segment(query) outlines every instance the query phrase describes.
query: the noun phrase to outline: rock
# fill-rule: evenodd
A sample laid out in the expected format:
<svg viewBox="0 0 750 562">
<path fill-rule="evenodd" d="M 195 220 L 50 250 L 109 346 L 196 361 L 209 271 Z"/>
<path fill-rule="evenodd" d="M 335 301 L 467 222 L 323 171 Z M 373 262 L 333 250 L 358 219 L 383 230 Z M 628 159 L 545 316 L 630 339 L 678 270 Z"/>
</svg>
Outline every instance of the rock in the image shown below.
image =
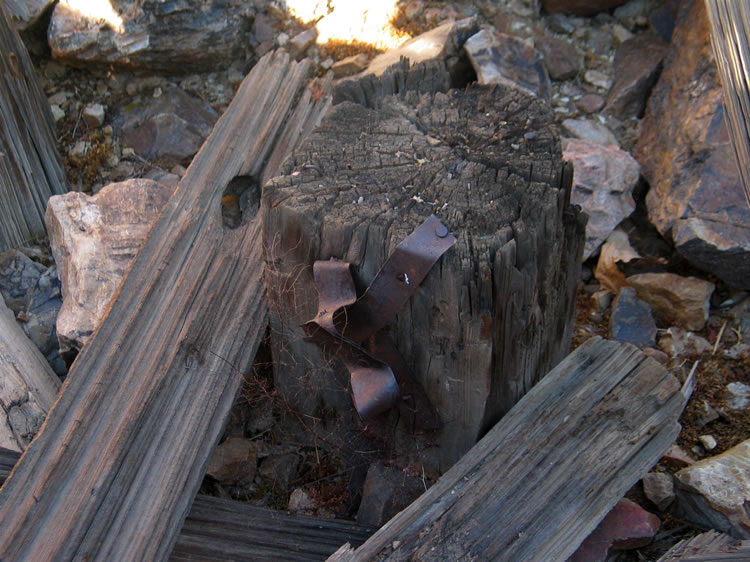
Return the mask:
<svg viewBox="0 0 750 562">
<path fill-rule="evenodd" d="M 613 297 L 613 293 L 606 289 L 602 289 L 597 291 L 591 295 L 590 300 L 594 308 L 598 312 L 603 312 L 608 309 L 611 304 Z"/>
<path fill-rule="evenodd" d="M 638 548 L 649 544 L 658 530 L 661 523 L 657 516 L 648 512 L 627 498 L 622 498 L 604 518 L 593 532 L 588 536 L 568 561 L 573 562 L 590 562 L 599 561 L 604 562 L 610 549 L 620 550 Z"/>
<path fill-rule="evenodd" d="M 105 114 L 104 106 L 98 103 L 92 103 L 84 107 L 82 115 L 83 120 L 90 128 L 97 128 L 103 126 Z"/>
<path fill-rule="evenodd" d="M 250 26 L 254 12 L 253 3 L 242 0 L 183 0 L 172 2 L 129 0 L 119 0 L 114 11 L 109 2 L 83 3 L 73 0 L 62 0 L 55 5 L 48 29 L 48 41 L 54 58 L 75 63 L 95 63 L 164 72 L 210 70 L 225 67 L 235 60 L 244 57 L 243 53 L 250 42 Z"/>
<path fill-rule="evenodd" d="M 609 338 L 622 342 L 627 342 L 640 347 L 652 347 L 655 343 L 655 339 L 657 328 L 650 309 L 646 303 L 637 298 L 635 290 L 629 287 L 623 287 L 613 302 L 609 328 Z"/>
<path fill-rule="evenodd" d="M 380 76 L 389 67 L 399 62 L 401 57 L 405 57 L 409 59 L 412 65 L 421 62 L 434 59 L 445 59 L 447 68 L 450 72 L 457 65 L 461 50 L 466 40 L 477 32 L 478 24 L 475 18 L 467 18 L 458 21 L 445 23 L 436 28 L 410 39 L 398 48 L 389 50 L 373 58 L 368 67 L 366 73 Z"/>
<path fill-rule="evenodd" d="M 260 44 L 266 41 L 273 41 L 276 35 L 276 31 L 271 20 L 263 13 L 261 12 L 256 15 L 253 24 L 252 31 L 254 39 Z"/>
<path fill-rule="evenodd" d="M 316 507 L 315 503 L 309 495 L 305 491 L 300 488 L 295 488 L 291 494 L 289 499 L 287 508 L 289 512 L 297 514 L 312 514 Z"/>
<path fill-rule="evenodd" d="M 615 80 L 607 95 L 605 113 L 613 115 L 622 121 L 634 117 L 641 117 L 645 109 L 647 100 L 661 70 L 662 61 L 666 56 L 668 49 L 668 44 L 653 33 L 644 32 L 624 42 L 617 50 L 614 61 Z"/>
<path fill-rule="evenodd" d="M 59 121 L 65 117 L 65 112 L 61 109 L 59 105 L 53 104 L 50 107 L 55 122 Z"/>
<path fill-rule="evenodd" d="M 595 113 L 602 109 L 605 102 L 604 98 L 596 94 L 586 94 L 579 99 L 576 103 L 576 107 L 581 111 L 585 113 Z"/>
<path fill-rule="evenodd" d="M 612 84 L 612 79 L 606 74 L 600 71 L 593 69 L 587 70 L 584 74 L 584 78 L 585 82 L 603 90 L 609 90 Z"/>
<path fill-rule="evenodd" d="M 299 457 L 294 453 L 288 453 L 286 454 L 269 456 L 262 460 L 259 469 L 259 474 L 261 478 L 277 489 L 286 493 L 297 473 L 300 461 Z"/>
<path fill-rule="evenodd" d="M 711 296 L 715 288 L 714 283 L 693 277 L 684 277 L 670 273 L 644 273 L 628 276 L 626 281 L 630 286 L 634 287 L 639 298 L 649 304 L 659 325 L 663 327 L 675 326 L 689 330 L 698 331 L 703 329 L 708 318 Z"/>
<path fill-rule="evenodd" d="M 728 407 L 732 410 L 744 410 L 750 403 L 750 386 L 740 382 L 730 382 L 726 388 L 726 400 Z"/>
<path fill-rule="evenodd" d="M 550 13 L 561 12 L 584 16 L 589 16 L 601 12 L 610 10 L 625 3 L 628 0 L 543 0 L 542 3 L 544 10 Z"/>
<path fill-rule="evenodd" d="M 573 78 L 578 74 L 580 67 L 580 57 L 574 45 L 567 41 L 550 36 L 542 36 L 535 39 L 535 47 L 542 53 L 545 65 L 551 79 L 556 80 L 565 80 Z"/>
<path fill-rule="evenodd" d="M 134 179 L 119 183 L 110 184 L 93 196 L 72 192 L 50 198 L 45 219 L 52 249 L 62 283 L 63 303 L 57 319 L 57 332 L 61 350 L 82 347 L 105 314 L 125 272 L 171 195 L 172 189 L 147 179 Z"/>
<path fill-rule="evenodd" d="M 695 459 L 691 457 L 689 453 L 685 452 L 682 448 L 675 444 L 673 444 L 661 460 L 675 467 L 685 467 L 690 466 L 696 463 Z"/>
<path fill-rule="evenodd" d="M 614 24 L 612 27 L 612 32 L 617 44 L 621 44 L 633 38 L 634 34 L 629 30 L 623 26 L 619 24 Z"/>
<path fill-rule="evenodd" d="M 645 475 L 642 480 L 644 492 L 646 496 L 659 510 L 663 512 L 671 505 L 675 498 L 673 475 L 662 472 L 652 472 Z"/>
<path fill-rule="evenodd" d="M 640 258 L 640 255 L 631 247 L 628 237 L 626 233 L 619 229 L 614 231 L 608 236 L 606 241 L 601 248 L 600 254 L 594 274 L 594 277 L 599 281 L 601 285 L 612 293 L 617 294 L 621 288 L 627 285 L 624 275 L 617 266 L 618 262 L 626 263 L 632 260 Z"/>
<path fill-rule="evenodd" d="M 700 428 L 718 419 L 720 415 L 712 405 L 708 401 L 704 399 L 699 410 L 699 415 L 694 423 L 695 427 Z"/>
<path fill-rule="evenodd" d="M 632 194 L 639 177 L 639 168 L 637 163 L 628 153 L 613 146 L 606 147 L 584 139 L 563 139 L 563 158 L 573 163 L 574 171 L 573 188 L 571 202 L 580 206 L 589 218 L 586 227 L 586 240 L 583 256 L 584 260 L 593 255 L 621 221 L 630 215 L 636 209 Z"/>
<path fill-rule="evenodd" d="M 700 527 L 719 530 L 739 539 L 750 539 L 750 521 L 746 507 L 750 502 L 750 440 L 746 440 L 722 454 L 698 462 L 676 473 L 676 493 L 675 514 L 680 518 L 693 523 Z"/>
<path fill-rule="evenodd" d="M 664 70 L 651 95 L 642 124 L 642 132 L 634 153 L 642 167 L 642 173 L 651 186 L 646 198 L 649 217 L 661 234 L 671 240 L 678 252 L 694 265 L 716 276 L 732 287 L 750 289 L 750 209 L 747 205 L 726 127 L 720 86 L 710 41 L 710 29 L 703 2 L 694 1 L 682 4 L 669 53 L 664 64 Z"/>
<path fill-rule="evenodd" d="M 203 101 L 186 93 L 180 88 L 170 87 L 158 98 L 150 100 L 144 104 L 136 104 L 124 107 L 114 123 L 115 127 L 121 129 L 121 142 L 124 146 L 133 148 L 140 156 L 149 161 L 175 163 L 191 158 L 199 149 L 210 133 L 218 117 L 217 113 Z"/>
<path fill-rule="evenodd" d="M 612 132 L 603 124 L 597 120 L 585 119 L 565 119 L 562 124 L 566 131 L 572 136 L 579 139 L 589 140 L 591 142 L 605 146 L 611 146 L 620 147 L 619 142 Z"/>
<path fill-rule="evenodd" d="M 358 53 L 360 54 L 350 56 L 334 63 L 331 68 L 332 68 L 334 74 L 334 78 L 338 78 L 352 75 L 361 72 L 367 68 L 367 55 L 363 53 Z"/>
<path fill-rule="evenodd" d="M 661 350 L 652 347 L 648 347 L 641 350 L 646 356 L 654 359 L 660 363 L 664 365 L 668 365 L 669 361 L 669 356 Z"/>
<path fill-rule="evenodd" d="M 316 27 L 312 27 L 296 35 L 288 41 L 287 46 L 291 56 L 296 59 L 300 58 L 310 46 L 314 44 L 318 34 Z"/>
<path fill-rule="evenodd" d="M 385 467 L 378 464 L 371 464 L 368 469 L 362 493 L 362 497 L 356 518 L 360 524 L 376 527 L 380 527 L 395 515 L 413 502 L 425 489 L 425 485 L 422 479 L 407 474 L 402 470 L 392 467 Z"/>
<path fill-rule="evenodd" d="M 230 437 L 217 446 L 209 462 L 206 473 L 223 484 L 231 486 L 235 485 L 240 486 L 252 483 L 255 476 L 257 465 L 257 456 L 254 443 L 248 439 L 241 437 Z"/>
<path fill-rule="evenodd" d="M 467 39 L 464 48 L 477 75 L 477 81 L 481 84 L 502 84 L 518 88 L 546 100 L 550 99 L 551 88 L 548 75 L 540 53 L 515 37 L 489 29 L 484 29 Z"/>
<path fill-rule="evenodd" d="M 25 311 L 27 295 L 36 287 L 43 274 L 47 271 L 47 267 L 31 259 L 19 250 L 8 250 L 0 255 L 0 294 L 3 298 L 7 307 L 11 309 L 16 316 Z"/>
<path fill-rule="evenodd" d="M 47 9 L 49 5 L 53 3 L 53 0 L 6 0 L 5 4 L 11 24 L 17 31 L 22 31 L 31 28 L 40 18 Z"/>
<path fill-rule="evenodd" d="M 659 348 L 672 357 L 677 357 L 692 354 L 702 354 L 711 351 L 713 347 L 706 339 L 691 332 L 673 326 L 662 332 L 658 340 Z"/>
<path fill-rule="evenodd" d="M 717 447 L 717 442 L 715 438 L 711 435 L 702 435 L 697 438 L 706 451 L 711 451 Z"/>
</svg>

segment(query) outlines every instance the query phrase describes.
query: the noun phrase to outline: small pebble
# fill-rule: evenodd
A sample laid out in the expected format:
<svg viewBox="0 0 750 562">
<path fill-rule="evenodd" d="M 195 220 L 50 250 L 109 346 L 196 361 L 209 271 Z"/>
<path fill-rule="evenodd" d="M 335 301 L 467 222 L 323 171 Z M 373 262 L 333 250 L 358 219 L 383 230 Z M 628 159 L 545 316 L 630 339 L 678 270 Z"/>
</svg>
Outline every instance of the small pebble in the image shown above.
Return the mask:
<svg viewBox="0 0 750 562">
<path fill-rule="evenodd" d="M 713 436 L 709 435 L 702 435 L 698 438 L 704 448 L 708 451 L 710 451 L 716 448 L 717 444 L 716 440 Z"/>
</svg>

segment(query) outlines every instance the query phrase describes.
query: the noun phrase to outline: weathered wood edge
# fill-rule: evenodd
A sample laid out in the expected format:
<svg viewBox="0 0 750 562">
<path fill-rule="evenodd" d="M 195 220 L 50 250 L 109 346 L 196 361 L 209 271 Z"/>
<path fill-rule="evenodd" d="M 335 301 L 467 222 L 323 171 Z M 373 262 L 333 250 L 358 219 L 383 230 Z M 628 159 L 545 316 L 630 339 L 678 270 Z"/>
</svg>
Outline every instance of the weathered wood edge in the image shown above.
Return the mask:
<svg viewBox="0 0 750 562">
<path fill-rule="evenodd" d="M 343 549 L 329 560 L 411 559 L 437 560 L 446 555 L 445 536 L 457 532 L 455 527 L 465 521 L 462 516 L 474 521 L 493 514 L 491 523 L 500 535 L 511 528 L 521 506 L 517 504 L 491 505 L 509 489 L 532 492 L 516 498 L 523 502 L 533 502 L 532 495 L 542 492 L 545 497 L 533 529 L 521 529 L 511 543 L 483 551 L 490 559 L 567 559 L 631 485 L 658 460 L 679 432 L 680 426 L 676 421 L 686 401 L 674 377 L 654 361 L 646 358 L 633 346 L 592 338 L 565 359 L 533 388 L 501 421 L 425 494 L 389 522 L 351 555 Z M 539 431 L 546 437 L 544 420 L 559 420 L 562 426 L 572 418 L 577 423 L 587 412 L 568 409 L 571 393 L 584 391 L 591 400 L 588 416 L 602 416 L 596 396 L 611 399 L 619 384 L 632 374 L 644 370 L 654 373 L 664 388 L 653 387 L 658 391 L 656 399 L 661 405 L 655 413 L 632 430 L 633 439 L 612 449 L 612 462 L 589 490 L 581 490 L 588 498 L 584 503 L 573 494 L 563 498 L 555 496 L 555 483 L 585 467 L 575 457 L 587 443 L 578 443 L 578 450 L 570 450 L 571 458 L 564 474 L 546 474 L 542 483 L 532 474 L 520 475 L 502 469 L 496 458 L 516 458 L 518 467 L 528 463 L 532 471 L 535 464 L 529 457 L 529 437 Z M 608 363 L 615 367 L 614 371 L 587 387 L 585 377 L 596 375 L 596 369 Z M 563 404 L 541 411 L 534 402 L 547 394 Z M 568 440 L 568 432 L 562 431 L 544 444 L 552 448 L 563 446 Z M 559 519 L 555 514 L 568 508 L 561 503 L 577 500 L 579 504 L 574 513 Z M 468 550 L 455 543 L 451 556 L 473 556 Z M 470 494 L 477 495 L 474 502 L 462 500 Z M 632 388 L 647 394 L 649 389 Z M 622 403 L 624 409 L 636 403 Z M 572 440 L 567 447 L 577 445 Z M 565 383 L 571 388 L 563 390 Z"/>
<path fill-rule="evenodd" d="M 108 314 L 74 364 L 60 396 L 38 438 L 31 445 L 0 492 L 0 556 L 4 559 L 32 558 L 163 559 L 169 555 L 246 367 L 250 365 L 265 325 L 259 219 L 229 232 L 222 229 L 220 199 L 227 182 L 239 174 L 258 177 L 304 85 L 309 65 L 290 62 L 287 54 L 276 53 L 265 56 L 246 78 L 234 100 L 195 159 L 137 257 L 112 302 Z"/>
</svg>

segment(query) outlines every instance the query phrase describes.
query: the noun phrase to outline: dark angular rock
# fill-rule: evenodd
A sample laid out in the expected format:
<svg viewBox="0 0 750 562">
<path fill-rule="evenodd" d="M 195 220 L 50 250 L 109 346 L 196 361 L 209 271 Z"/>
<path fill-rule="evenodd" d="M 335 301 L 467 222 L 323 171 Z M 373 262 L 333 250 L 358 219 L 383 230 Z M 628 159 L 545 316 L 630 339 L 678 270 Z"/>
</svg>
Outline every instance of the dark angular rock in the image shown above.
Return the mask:
<svg viewBox="0 0 750 562">
<path fill-rule="evenodd" d="M 402 470 L 391 467 L 386 467 L 376 464 L 371 464 L 368 470 L 362 494 L 362 498 L 357 515 L 357 521 L 361 524 L 379 527 L 410 504 L 425 491 L 424 482 L 419 478 L 407 474 Z"/>
<path fill-rule="evenodd" d="M 621 342 L 627 342 L 640 347 L 654 347 L 657 328 L 649 306 L 637 297 L 634 289 L 627 287 L 623 287 L 613 302 L 609 328 L 609 337 Z"/>
<path fill-rule="evenodd" d="M 617 49 L 614 62 L 615 80 L 607 96 L 605 112 L 623 120 L 633 117 L 640 117 L 645 109 L 648 96 L 658 77 L 662 63 L 668 51 L 668 44 L 654 34 L 646 32 L 638 35 L 626 41 Z"/>
<path fill-rule="evenodd" d="M 258 472 L 262 479 L 270 483 L 276 489 L 286 492 L 297 473 L 299 466 L 300 460 L 299 456 L 293 453 L 278 455 L 272 455 L 265 458 L 261 463 Z"/>
<path fill-rule="evenodd" d="M 535 46 L 542 54 L 544 58 L 544 63 L 551 79 L 556 80 L 565 80 L 575 77 L 579 71 L 580 67 L 580 57 L 574 45 L 567 41 L 549 36 L 543 36 L 535 39 Z"/>
<path fill-rule="evenodd" d="M 683 4 L 663 72 L 651 95 L 642 125 L 642 134 L 634 152 L 651 187 L 646 199 L 649 218 L 663 236 L 671 239 L 679 253 L 694 265 L 717 276 L 729 285 L 738 288 L 750 288 L 750 209 L 747 205 L 725 123 L 721 89 L 711 46 L 708 20 L 703 2 L 695 0 Z"/>
<path fill-rule="evenodd" d="M 146 160 L 165 163 L 178 163 L 190 158 L 197 152 L 209 134 L 218 116 L 214 110 L 201 100 L 186 93 L 179 88 L 172 87 L 165 90 L 159 98 L 147 100 L 145 104 L 132 104 L 123 108 L 114 125 L 121 130 L 121 143 L 127 147 L 131 147 Z"/>
<path fill-rule="evenodd" d="M 503 84 L 521 89 L 549 101 L 551 88 L 549 82 L 549 78 L 540 53 L 513 36 L 497 32 L 491 29 L 484 29 L 467 39 L 464 48 L 477 75 L 477 81 L 481 84 Z"/>
<path fill-rule="evenodd" d="M 586 562 L 603 561 L 607 559 L 607 554 L 610 549 L 616 549 L 620 550 L 638 548 L 650 543 L 659 527 L 661 522 L 657 516 L 645 510 L 627 498 L 622 498 L 605 517 L 598 526 L 581 545 L 571 558 L 569 562 Z"/>
<path fill-rule="evenodd" d="M 48 30 L 48 41 L 54 57 L 73 63 L 96 63 L 167 72 L 180 72 L 215 69 L 229 65 L 240 56 L 250 41 L 250 29 L 255 11 L 253 3 L 242 0 L 117 0 L 110 6 L 109 2 L 88 3 L 88 13 L 82 13 L 80 5 L 67 0 L 62 0 L 55 6 Z"/>
<path fill-rule="evenodd" d="M 612 9 L 625 3 L 628 0 L 543 0 L 542 4 L 544 9 L 550 13 L 560 12 L 586 16 L 592 15 Z"/>
</svg>

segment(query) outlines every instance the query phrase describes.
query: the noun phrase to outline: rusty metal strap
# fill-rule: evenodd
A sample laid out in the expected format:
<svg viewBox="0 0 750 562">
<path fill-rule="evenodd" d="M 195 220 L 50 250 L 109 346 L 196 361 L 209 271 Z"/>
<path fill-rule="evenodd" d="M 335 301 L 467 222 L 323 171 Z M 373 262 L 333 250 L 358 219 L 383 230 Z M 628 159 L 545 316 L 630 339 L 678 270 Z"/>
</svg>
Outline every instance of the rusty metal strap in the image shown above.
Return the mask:
<svg viewBox="0 0 750 562">
<path fill-rule="evenodd" d="M 321 347 L 326 354 L 340 358 L 350 372 L 353 398 L 356 409 L 363 418 L 373 417 L 393 407 L 401 396 L 399 407 L 410 428 L 435 429 L 440 426 L 439 418 L 420 385 L 414 380 L 396 349 L 382 329 L 389 324 L 415 291 L 442 254 L 455 244 L 456 239 L 436 216 L 431 216 L 402 241 L 382 267 L 361 298 L 357 299 L 349 263 L 337 260 L 317 261 L 312 268 L 319 295 L 318 315 L 303 326 L 310 339 Z"/>
</svg>

